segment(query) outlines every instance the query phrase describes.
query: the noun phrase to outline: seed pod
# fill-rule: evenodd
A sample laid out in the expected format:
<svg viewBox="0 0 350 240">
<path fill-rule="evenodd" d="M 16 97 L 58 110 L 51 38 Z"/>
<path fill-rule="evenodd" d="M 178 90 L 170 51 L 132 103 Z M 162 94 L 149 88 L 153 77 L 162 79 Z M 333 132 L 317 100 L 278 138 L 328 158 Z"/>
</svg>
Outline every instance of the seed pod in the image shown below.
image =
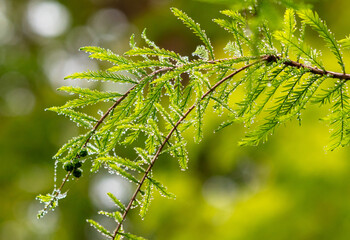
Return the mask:
<svg viewBox="0 0 350 240">
<path fill-rule="evenodd" d="M 78 160 L 77 158 L 73 160 L 73 165 L 74 169 L 80 168 L 83 164 L 80 160 L 79 162 L 79 158 Z"/>
<path fill-rule="evenodd" d="M 74 165 L 74 169 L 80 168 L 82 166 L 82 162 L 80 161 L 76 161 L 72 164 Z"/>
<path fill-rule="evenodd" d="M 83 148 L 79 153 L 79 157 L 85 157 L 89 154 L 88 153 L 87 149 Z"/>
<path fill-rule="evenodd" d="M 82 175 L 82 170 L 78 168 L 76 169 L 74 169 L 72 174 L 74 174 L 72 175 L 76 178 L 80 178 Z"/>
<path fill-rule="evenodd" d="M 72 161 L 68 161 L 64 163 L 63 166 L 64 170 L 68 172 L 72 171 L 74 169 L 74 165 Z"/>
</svg>

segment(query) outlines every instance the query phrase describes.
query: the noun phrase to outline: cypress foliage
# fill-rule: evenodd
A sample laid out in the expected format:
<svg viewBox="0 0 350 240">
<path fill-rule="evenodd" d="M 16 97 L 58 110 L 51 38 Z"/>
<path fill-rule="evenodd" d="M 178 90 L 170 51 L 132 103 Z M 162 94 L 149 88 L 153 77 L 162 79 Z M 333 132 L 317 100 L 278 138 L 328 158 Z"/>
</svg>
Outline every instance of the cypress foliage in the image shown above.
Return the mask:
<svg viewBox="0 0 350 240">
<path fill-rule="evenodd" d="M 209 102 L 213 102 L 213 110 L 220 114 L 226 112 L 230 117 L 218 127 L 218 131 L 236 122 L 241 122 L 248 126 L 257 119 L 257 126 L 248 132 L 238 144 L 243 145 L 256 145 L 267 140 L 274 131 L 282 124 L 293 118 L 300 119 L 301 112 L 311 104 L 329 105 L 330 113 L 326 118 L 332 130 L 329 150 L 348 145 L 350 141 L 349 96 L 347 85 L 350 75 L 346 73 L 342 50 L 350 48 L 350 37 L 337 41 L 317 13 L 310 10 L 298 10 L 290 8 L 285 11 L 282 30 L 272 32 L 266 22 L 260 24 L 256 33 L 248 33 L 249 23 L 246 16 L 237 11 L 228 10 L 222 11 L 223 17 L 213 21 L 233 35 L 225 48 L 228 58 L 216 59 L 211 41 L 200 25 L 179 9 L 171 8 L 172 13 L 180 20 L 201 40 L 203 45 L 198 46 L 192 58 L 161 48 L 147 38 L 145 30 L 141 35 L 146 47 L 137 46 L 132 35 L 130 42 L 131 49 L 121 56 L 100 47 L 84 47 L 80 50 L 87 52 L 91 58 L 109 62 L 112 66 L 105 70 L 76 73 L 66 77 L 72 79 L 85 79 L 97 81 L 108 81 L 131 84 L 129 90 L 122 94 L 117 92 L 102 92 L 95 90 L 72 87 L 60 87 L 60 91 L 76 94 L 76 98 L 59 107 L 52 107 L 48 109 L 68 117 L 79 126 L 89 129 L 87 132 L 70 140 L 62 146 L 54 157 L 61 164 L 78 161 L 81 157 L 80 153 L 83 148 L 89 155 L 84 161 L 92 161 L 91 171 L 95 172 L 101 167 L 107 167 L 111 173 L 119 174 L 135 184 L 136 189 L 128 204 L 124 205 L 112 194 L 108 194 L 117 207 L 115 212 L 100 211 L 99 213 L 115 220 L 116 224 L 114 231 L 109 231 L 93 220 L 87 221 L 108 239 L 144 239 L 123 231 L 123 224 L 129 211 L 138 205 L 142 219 L 146 214 L 155 190 L 165 197 L 174 199 L 175 195 L 168 191 L 164 185 L 153 177 L 153 166 L 161 154 L 167 154 L 178 160 L 181 169 L 185 170 L 188 166 L 187 140 L 183 136 L 184 131 L 193 131 L 196 142 L 200 142 L 203 136 L 203 116 L 211 110 Z M 307 45 L 304 40 L 305 25 L 318 33 L 334 56 L 339 65 L 339 72 L 328 71 L 320 56 L 320 52 Z M 71 176 L 73 170 L 67 168 L 68 173 L 59 188 L 49 194 L 37 196 L 46 205 L 38 216 L 42 217 L 46 212 L 57 207 L 59 199 L 65 197 L 61 190 Z M 138 156 L 135 160 L 119 157 L 113 150 L 118 144 L 130 145 L 141 135 L 146 136 L 145 145 L 133 148 Z M 112 103 L 110 108 L 98 119 L 76 110 L 100 102 Z M 239 87 L 245 89 L 244 97 L 232 105 L 232 98 Z M 189 83 L 184 86 L 182 77 L 185 72 L 189 77 Z"/>
</svg>

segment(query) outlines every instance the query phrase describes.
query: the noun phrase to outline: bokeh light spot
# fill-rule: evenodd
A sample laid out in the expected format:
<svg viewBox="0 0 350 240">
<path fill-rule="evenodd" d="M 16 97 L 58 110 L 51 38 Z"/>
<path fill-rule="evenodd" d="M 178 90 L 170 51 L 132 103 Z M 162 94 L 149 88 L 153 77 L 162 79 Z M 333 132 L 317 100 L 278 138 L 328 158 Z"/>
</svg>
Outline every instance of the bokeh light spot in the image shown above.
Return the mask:
<svg viewBox="0 0 350 240">
<path fill-rule="evenodd" d="M 5 15 L 5 14 L 0 11 L 0 45 L 7 43 L 11 40 L 14 34 L 14 29 L 13 25 Z"/>
<path fill-rule="evenodd" d="M 89 24 L 100 40 L 108 42 L 113 42 L 123 37 L 126 33 L 129 28 L 129 24 L 127 19 L 124 13 L 117 9 L 103 9 L 94 14 L 89 20 Z"/>
<path fill-rule="evenodd" d="M 54 1 L 46 1 L 44 2 L 38 2 L 30 3 L 27 10 L 27 20 L 30 28 L 34 33 L 44 37 L 55 37 L 60 35 L 64 33 L 67 29 L 69 25 L 70 21 L 70 16 L 69 12 L 66 7 L 59 3 Z"/>
<path fill-rule="evenodd" d="M 99 175 L 93 183 L 90 190 L 90 197 L 97 208 L 114 208 L 115 204 L 112 201 L 107 194 L 109 192 L 113 194 L 120 200 L 124 203 L 128 202 L 131 192 L 131 187 L 129 182 L 120 176 L 116 175 L 111 175 L 103 176 Z"/>
<path fill-rule="evenodd" d="M 25 88 L 15 88 L 6 93 L 5 98 L 7 105 L 7 110 L 8 110 L 7 114 L 12 115 L 25 115 L 30 113 L 33 109 L 35 105 L 35 101 L 36 101 L 34 94 L 29 90 Z"/>
<path fill-rule="evenodd" d="M 81 72 L 89 70 L 97 70 L 98 66 L 96 62 L 91 60 L 87 59 L 85 55 L 81 54 L 69 54 L 62 50 L 53 50 L 50 52 L 45 54 L 43 58 L 43 63 L 44 71 L 48 78 L 53 88 L 56 89 L 62 86 L 88 87 L 94 84 L 93 83 L 85 80 L 69 80 L 71 79 L 64 80 L 64 76 L 65 77 L 76 72 Z"/>
<path fill-rule="evenodd" d="M 206 181 L 203 186 L 202 191 L 203 196 L 207 203 L 217 208 L 226 208 L 231 205 L 232 205 L 234 199 L 236 195 L 236 186 L 235 184 L 230 178 L 222 176 L 213 176 Z"/>
</svg>

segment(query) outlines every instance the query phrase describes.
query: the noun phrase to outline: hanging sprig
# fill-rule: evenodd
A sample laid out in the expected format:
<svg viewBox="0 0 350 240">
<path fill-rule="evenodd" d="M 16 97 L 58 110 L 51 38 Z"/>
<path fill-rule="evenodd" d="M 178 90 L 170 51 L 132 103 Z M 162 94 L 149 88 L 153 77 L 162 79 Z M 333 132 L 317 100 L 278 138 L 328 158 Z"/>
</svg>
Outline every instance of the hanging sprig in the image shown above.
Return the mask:
<svg viewBox="0 0 350 240">
<path fill-rule="evenodd" d="M 339 146 L 346 146 L 350 144 L 349 97 L 347 85 L 350 75 L 345 73 L 345 67 L 340 47 L 349 48 L 349 38 L 337 41 L 317 14 L 310 10 L 286 10 L 281 31 L 270 32 L 268 22 L 263 22 L 259 28 L 261 40 L 256 47 L 247 29 L 249 24 L 246 18 L 239 12 L 229 10 L 221 11 L 228 19 L 214 19 L 216 23 L 233 35 L 225 49 L 231 55 L 226 58 L 215 59 L 213 48 L 207 35 L 200 25 L 182 11 L 172 7 L 173 14 L 199 37 L 202 42 L 194 52 L 192 58 L 159 47 L 146 36 L 146 30 L 140 35 L 147 47 L 138 47 L 132 35 L 130 39 L 130 50 L 121 56 L 100 47 L 83 47 L 82 50 L 90 54 L 90 58 L 108 62 L 113 65 L 104 70 L 76 73 L 66 77 L 72 79 L 85 79 L 103 82 L 107 81 L 130 84 L 130 89 L 124 93 L 110 92 L 74 87 L 62 87 L 58 90 L 74 94 L 76 98 L 59 107 L 52 107 L 48 109 L 68 117 L 79 126 L 87 128 L 87 132 L 70 140 L 60 148 L 54 157 L 67 173 L 61 185 L 50 194 L 37 196 L 39 200 L 45 204 L 44 210 L 39 213 L 40 217 L 57 206 L 58 200 L 66 196 L 61 192 L 70 177 L 80 178 L 85 161 L 92 161 L 91 172 L 95 172 L 102 167 L 107 168 L 111 174 L 117 174 L 129 180 L 136 188 L 128 203 L 124 205 L 117 197 L 110 193 L 108 195 L 116 206 L 115 212 L 99 211 L 100 214 L 115 221 L 116 227 L 112 232 L 92 219 L 87 222 L 109 239 L 144 239 L 125 232 L 123 226 L 129 212 L 134 208 L 139 207 L 139 215 L 144 219 L 156 191 L 168 199 L 175 199 L 175 195 L 168 190 L 156 177 L 153 167 L 161 155 L 167 155 L 178 160 L 181 170 L 187 169 L 189 160 L 186 145 L 189 140 L 183 136 L 185 131 L 193 131 L 194 140 L 200 143 L 205 127 L 205 115 L 212 109 L 220 114 L 227 112 L 229 117 L 219 126 L 220 130 L 238 121 L 251 128 L 238 144 L 245 145 L 256 145 L 267 140 L 276 130 L 278 126 L 294 118 L 300 120 L 302 112 L 311 104 L 330 104 L 330 114 L 327 118 L 332 129 L 330 151 Z M 343 72 L 328 71 L 321 58 L 319 52 L 302 41 L 306 24 L 318 32 L 336 58 Z M 133 146 L 137 156 L 133 159 L 119 156 L 114 150 L 118 145 L 131 146 L 140 136 L 145 137 L 144 145 Z M 110 107 L 97 118 L 76 109 L 83 109 L 102 102 L 111 103 Z M 243 98 L 237 100 L 236 91 L 239 87 L 244 90 Z M 299 30 L 296 14 L 300 17 L 302 24 Z M 183 79 L 185 74 L 189 79 L 189 83 L 185 85 Z M 322 85 L 326 82 L 336 82 L 332 85 Z"/>
</svg>

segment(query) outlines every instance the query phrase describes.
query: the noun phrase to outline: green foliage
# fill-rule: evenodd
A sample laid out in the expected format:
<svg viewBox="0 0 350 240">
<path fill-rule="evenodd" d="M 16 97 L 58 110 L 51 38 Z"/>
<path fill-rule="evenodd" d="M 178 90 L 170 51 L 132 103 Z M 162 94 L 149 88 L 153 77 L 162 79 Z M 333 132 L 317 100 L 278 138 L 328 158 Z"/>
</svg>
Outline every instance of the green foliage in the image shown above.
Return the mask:
<svg viewBox="0 0 350 240">
<path fill-rule="evenodd" d="M 68 108 L 65 106 L 61 107 L 51 107 L 46 110 L 56 112 L 61 115 L 64 115 L 68 117 L 79 126 L 82 126 L 86 128 L 91 129 L 93 126 L 98 120 L 93 117 L 81 112 L 76 111 Z M 65 105 L 71 105 L 69 102 Z"/>
<path fill-rule="evenodd" d="M 184 22 L 184 24 L 188 26 L 194 33 L 196 35 L 200 38 L 209 52 L 210 57 L 213 59 L 214 59 L 213 47 L 212 47 L 211 43 L 204 30 L 203 31 L 198 23 L 197 23 L 191 18 L 186 14 L 180 10 L 176 8 L 171 8 L 172 11 L 175 16 L 179 19 Z"/>
<path fill-rule="evenodd" d="M 334 55 L 336 56 L 338 63 L 341 67 L 343 73 L 345 73 L 345 67 L 341 53 L 337 42 L 334 37 L 334 36 L 329 30 L 327 27 L 326 23 L 320 19 L 317 13 L 309 9 L 305 9 L 307 10 L 302 10 L 298 12 L 299 17 L 301 18 L 304 23 L 310 26 L 319 33 L 319 34 L 325 41 L 327 45 Z"/>
<path fill-rule="evenodd" d="M 342 46 L 342 47 L 346 49 L 350 49 L 350 36 L 345 37 L 347 38 L 338 41 Z"/>
<path fill-rule="evenodd" d="M 95 221 L 90 219 L 86 221 L 89 222 L 92 227 L 93 227 L 103 235 L 110 238 L 114 236 L 106 229 L 98 223 Z"/>
<path fill-rule="evenodd" d="M 152 196 L 152 187 L 153 187 L 150 180 L 146 179 L 144 183 L 145 193 L 144 191 L 143 197 L 141 201 L 140 211 L 140 215 L 142 219 L 144 218 L 151 202 Z"/>
<path fill-rule="evenodd" d="M 292 119 L 301 120 L 301 112 L 310 104 L 330 105 L 330 115 L 325 118 L 330 124 L 332 129 L 330 150 L 350 144 L 349 95 L 346 85 L 350 75 L 346 74 L 342 55 L 338 43 L 323 21 L 311 10 L 286 9 L 281 31 L 271 32 L 267 22 L 262 22 L 258 27 L 258 32 L 248 31 L 250 26 L 246 16 L 240 12 L 227 10 L 221 12 L 227 18 L 213 20 L 220 26 L 227 30 L 233 36 L 224 49 L 230 54 L 228 58 L 214 59 L 214 51 L 209 39 L 198 23 L 177 8 L 171 8 L 172 12 L 201 39 L 204 45 L 198 46 L 193 54 L 193 58 L 181 56 L 175 52 L 160 48 L 153 42 L 147 38 L 145 30 L 141 36 L 147 47 L 138 47 L 132 35 L 130 42 L 131 49 L 121 56 L 99 47 L 85 47 L 81 49 L 89 53 L 91 58 L 109 62 L 113 65 L 105 70 L 72 74 L 66 78 L 118 82 L 131 84 L 130 89 L 123 94 L 71 87 L 63 87 L 58 90 L 80 95 L 75 99 L 69 101 L 61 107 L 54 107 L 47 109 L 67 116 L 80 126 L 90 129 L 87 133 L 72 139 L 61 148 L 54 157 L 65 163 L 64 167 L 68 172 L 65 182 L 71 174 L 78 179 L 81 175 L 80 166 L 67 166 L 71 161 L 74 163 L 83 157 L 92 162 L 91 172 L 95 172 L 103 166 L 111 173 L 120 175 L 136 185 L 135 192 L 126 206 L 112 194 L 108 194 L 119 210 L 113 213 L 101 211 L 99 213 L 115 220 L 117 224 L 113 234 L 93 220 L 87 220 L 91 225 L 104 235 L 112 239 L 123 237 L 130 239 L 144 239 L 122 231 L 124 222 L 129 210 L 139 205 L 140 217 L 144 218 L 149 208 L 155 189 L 164 197 L 174 199 L 175 195 L 169 192 L 165 186 L 154 178 L 153 166 L 161 154 L 169 155 L 179 161 L 180 168 L 184 170 L 188 168 L 187 139 L 184 133 L 188 131 L 197 143 L 203 138 L 203 131 L 206 113 L 211 109 L 226 117 L 219 130 L 237 122 L 245 124 L 250 129 L 238 144 L 243 145 L 256 145 L 267 140 L 277 129 L 281 125 Z M 311 48 L 304 41 L 305 25 L 311 26 L 325 41 L 341 67 L 342 73 L 330 72 L 322 63 L 319 52 Z M 111 100 L 113 104 L 98 119 L 73 109 Z M 118 156 L 114 150 L 122 145 L 135 148 L 137 156 L 134 160 Z M 57 204 L 59 188 L 53 194 L 37 197 L 50 209 Z M 340 41 L 345 49 L 349 46 L 349 37 Z M 295 13 L 301 18 L 301 27 L 297 28 L 298 24 Z M 322 83 L 332 82 L 333 78 L 337 82 L 331 86 Z M 188 84 L 183 83 L 186 76 L 189 80 Z"/>
<path fill-rule="evenodd" d="M 123 203 L 121 203 L 119 199 L 118 199 L 111 193 L 107 193 L 107 194 L 116 205 L 116 206 L 120 208 L 120 210 L 125 211 L 125 207 Z"/>
</svg>

